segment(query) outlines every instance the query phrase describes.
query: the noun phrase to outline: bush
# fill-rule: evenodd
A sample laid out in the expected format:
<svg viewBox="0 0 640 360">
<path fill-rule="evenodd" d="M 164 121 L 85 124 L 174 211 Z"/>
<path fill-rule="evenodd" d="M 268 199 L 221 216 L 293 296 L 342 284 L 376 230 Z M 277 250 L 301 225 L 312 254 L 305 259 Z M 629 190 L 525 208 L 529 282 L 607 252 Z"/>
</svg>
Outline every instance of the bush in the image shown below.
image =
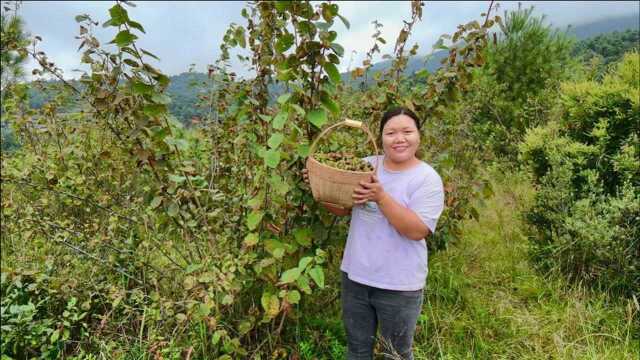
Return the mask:
<svg viewBox="0 0 640 360">
<path fill-rule="evenodd" d="M 74 340 L 78 340 L 87 336 L 87 329 L 86 318 L 91 303 L 89 299 L 81 304 L 75 296 L 64 299 L 51 289 L 49 274 L 27 271 L 2 272 L 1 291 L 2 299 L 1 303 L 2 327 L 1 353 L 3 359 L 7 356 L 19 359 L 33 358 L 38 355 L 43 359 L 51 359 L 59 357 L 67 344 Z"/>
<path fill-rule="evenodd" d="M 517 144 L 521 141 L 527 129 L 541 124 L 547 120 L 546 112 L 555 100 L 555 95 L 561 82 L 569 77 L 575 63 L 571 58 L 570 54 L 574 41 L 564 33 L 552 29 L 551 25 L 545 25 L 544 16 L 536 17 L 532 15 L 532 8 L 504 12 L 504 22 L 501 26 L 502 32 L 495 43 L 486 48 L 486 65 L 477 75 L 472 94 L 467 98 L 474 125 L 474 133 L 479 142 L 488 146 L 498 155 L 515 160 L 517 153 Z"/>
<path fill-rule="evenodd" d="M 533 207 L 526 212 L 526 217 L 531 226 L 534 245 L 534 256 L 543 268 L 560 272 L 573 280 L 580 281 L 617 293 L 637 293 L 640 280 L 640 165 L 637 159 L 640 154 L 640 115 L 637 77 L 639 61 L 637 53 L 628 53 L 613 72 L 607 75 L 602 83 L 586 82 L 565 84 L 562 88 L 560 118 L 527 132 L 524 142 L 520 145 L 521 159 L 532 171 L 538 190 Z"/>
</svg>

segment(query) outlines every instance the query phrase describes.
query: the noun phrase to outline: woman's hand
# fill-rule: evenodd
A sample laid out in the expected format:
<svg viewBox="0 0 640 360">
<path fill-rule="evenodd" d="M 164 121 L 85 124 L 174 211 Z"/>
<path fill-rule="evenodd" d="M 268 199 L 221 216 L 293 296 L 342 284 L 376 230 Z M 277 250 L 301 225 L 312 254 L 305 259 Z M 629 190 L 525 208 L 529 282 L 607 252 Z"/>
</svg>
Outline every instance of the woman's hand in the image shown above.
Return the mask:
<svg viewBox="0 0 640 360">
<path fill-rule="evenodd" d="M 362 204 L 368 201 L 373 201 L 379 204 L 387 195 L 378 179 L 376 175 L 372 175 L 369 182 L 362 181 L 358 184 L 361 185 L 354 190 L 354 194 L 352 195 L 355 204 Z"/>
<path fill-rule="evenodd" d="M 308 171 L 305 167 L 302 171 L 303 179 L 306 184 L 309 184 Z"/>
</svg>

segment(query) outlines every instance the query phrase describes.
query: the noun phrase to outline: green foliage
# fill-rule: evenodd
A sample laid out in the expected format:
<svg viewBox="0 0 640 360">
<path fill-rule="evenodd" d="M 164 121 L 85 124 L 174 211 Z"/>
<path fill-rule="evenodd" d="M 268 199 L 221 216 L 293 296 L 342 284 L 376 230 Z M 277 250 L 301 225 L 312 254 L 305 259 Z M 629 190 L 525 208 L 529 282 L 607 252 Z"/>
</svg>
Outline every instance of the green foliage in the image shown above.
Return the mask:
<svg viewBox="0 0 640 360">
<path fill-rule="evenodd" d="M 503 25 L 497 42 L 487 48 L 487 66 L 483 68 L 494 79 L 497 84 L 505 86 L 503 96 L 508 100 L 515 102 L 522 102 L 529 96 L 535 96 L 546 87 L 558 85 L 568 74 L 566 68 L 570 61 L 570 52 L 573 46 L 573 41 L 565 34 L 553 29 L 550 25 L 545 25 L 545 16 L 536 17 L 532 15 L 534 8 L 523 9 L 519 7 L 518 10 L 505 12 Z"/>
<path fill-rule="evenodd" d="M 639 234 L 640 224 L 640 166 L 637 160 L 640 153 L 640 109 L 638 79 L 640 60 L 637 53 L 628 53 L 615 70 L 606 76 L 602 83 L 589 82 L 569 83 L 562 87 L 560 119 L 529 131 L 521 147 L 522 161 L 530 167 L 539 190 L 534 204 L 527 214 L 527 218 L 532 227 L 536 258 L 544 268 L 560 272 L 575 280 L 617 293 L 637 293 L 640 280 Z"/>
<path fill-rule="evenodd" d="M 91 299 L 78 304 L 78 298 L 72 297 L 66 299 L 62 298 L 52 287 L 50 274 L 25 271 L 20 272 L 2 272 L 1 294 L 2 336 L 1 344 L 2 356 L 9 356 L 16 359 L 38 358 L 47 359 L 60 357 L 69 342 L 81 340 L 88 336 L 86 318 L 91 308 Z"/>
<path fill-rule="evenodd" d="M 4 101 L 6 90 L 23 77 L 24 73 L 22 66 L 26 60 L 27 54 L 23 51 L 18 51 L 29 43 L 28 35 L 24 29 L 24 23 L 21 17 L 17 15 L 19 5 L 16 1 L 11 8 L 6 6 L 9 4 L 3 4 L 4 9 L 0 18 L 0 46 L 2 50 L 0 54 L 0 71 L 2 87 L 2 98 Z"/>
<path fill-rule="evenodd" d="M 90 69 L 77 81 L 68 81 L 37 46 L 21 48 L 39 64 L 36 74 L 51 74 L 59 81 L 45 85 L 57 88 L 36 108 L 28 108 L 26 95 L 15 92 L 3 110 L 22 147 L 2 160 L 2 228 L 3 274 L 27 267 L 39 273 L 50 267 L 48 289 L 52 305 L 42 329 L 53 329 L 71 298 L 88 299 L 97 304 L 77 325 L 87 331 L 68 334 L 75 345 L 57 349 L 62 356 L 104 352 L 115 359 L 148 354 L 173 358 L 246 358 L 251 354 L 278 357 L 294 356 L 298 347 L 291 335 L 292 323 L 321 312 L 324 305 L 335 298 L 336 277 L 348 224 L 332 216 L 316 204 L 300 175 L 312 141 L 322 127 L 347 117 L 363 121 L 373 128 L 384 110 L 397 103 L 415 109 L 425 121 L 421 155 L 443 175 L 448 207 L 439 224 L 438 236 L 428 240 L 430 248 L 445 248 L 461 235 L 460 226 L 465 219 L 479 217 L 470 200 L 492 192 L 478 174 L 481 159 L 470 151 L 469 118 L 457 96 L 468 91 L 473 69 L 482 66 L 489 30 L 498 19 L 483 16 L 485 22 L 472 21 L 460 27 L 452 37 L 465 43 L 449 49 L 444 68 L 417 86 L 402 76 L 417 46 L 405 51 L 412 27 L 422 16 L 422 2 L 411 2 L 411 19 L 398 35 L 391 68 L 371 88 L 351 91 L 337 71 L 345 50 L 336 41 L 335 21 L 349 24 L 339 13 L 339 4 L 300 2 L 250 2 L 242 12 L 243 24 L 231 24 L 221 43 L 221 58 L 210 67 L 208 76 L 187 80 L 200 82 L 198 101 L 204 110 L 194 126 L 184 127 L 169 111 L 183 100 L 170 94 L 171 79 L 146 62 L 155 55 L 138 47 L 145 28 L 128 16 L 129 2 L 119 1 L 109 9 L 109 18 L 102 25 L 116 30 L 108 51 L 94 36 L 95 22 L 87 15 L 78 15 L 81 60 Z M 372 155 L 367 140 L 346 131 L 327 141 L 326 147 L 333 151 L 358 150 L 357 156 Z M 230 54 L 236 46 L 250 54 L 238 58 L 255 72 L 255 76 L 239 80 L 229 68 Z M 331 347 L 324 355 L 335 358 L 344 355 L 343 336 L 333 325 L 331 332 L 320 331 Z M 29 293 L 22 305 L 38 304 L 40 295 Z M 25 329 L 36 338 L 49 330 Z M 33 348 L 35 357 L 47 350 Z"/>
<path fill-rule="evenodd" d="M 582 57 L 583 61 L 587 63 L 595 63 L 597 68 L 596 73 L 600 76 L 604 75 L 609 65 L 617 62 L 622 58 L 624 54 L 633 50 L 639 50 L 640 44 L 640 30 L 628 29 L 625 31 L 615 31 L 597 36 L 577 42 L 573 50 L 573 55 Z"/>
<path fill-rule="evenodd" d="M 574 66 L 571 58 L 572 40 L 564 34 L 544 24 L 544 17 L 536 17 L 532 15 L 533 7 L 505 12 L 504 23 L 500 25 L 502 32 L 486 51 L 487 65 L 480 73 L 479 79 L 475 82 L 473 94 L 467 101 L 473 114 L 474 132 L 478 140 L 491 148 L 496 154 L 514 159 L 517 153 L 517 146 L 527 129 L 540 123 L 547 117 L 539 114 L 550 108 L 561 81 L 569 77 Z"/>
</svg>

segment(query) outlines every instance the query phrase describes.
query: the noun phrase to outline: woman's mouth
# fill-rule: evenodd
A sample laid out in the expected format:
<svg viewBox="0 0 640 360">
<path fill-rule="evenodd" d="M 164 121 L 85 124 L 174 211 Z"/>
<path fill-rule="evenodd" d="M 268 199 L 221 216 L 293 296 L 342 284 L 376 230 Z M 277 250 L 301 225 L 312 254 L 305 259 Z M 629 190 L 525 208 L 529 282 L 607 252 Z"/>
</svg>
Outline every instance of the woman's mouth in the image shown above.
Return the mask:
<svg viewBox="0 0 640 360">
<path fill-rule="evenodd" d="M 405 146 L 396 146 L 392 147 L 393 150 L 397 152 L 402 152 L 404 151 L 409 147 Z"/>
</svg>

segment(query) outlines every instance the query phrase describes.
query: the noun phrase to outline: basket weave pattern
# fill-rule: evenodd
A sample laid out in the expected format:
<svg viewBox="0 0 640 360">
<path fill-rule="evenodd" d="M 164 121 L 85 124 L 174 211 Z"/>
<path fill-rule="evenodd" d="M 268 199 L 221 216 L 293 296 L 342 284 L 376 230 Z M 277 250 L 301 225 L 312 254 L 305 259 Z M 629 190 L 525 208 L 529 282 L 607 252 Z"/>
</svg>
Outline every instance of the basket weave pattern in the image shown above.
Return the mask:
<svg viewBox="0 0 640 360">
<path fill-rule="evenodd" d="M 350 120 L 346 120 L 328 128 L 319 135 L 311 146 L 310 153 L 306 163 L 309 180 L 313 196 L 315 200 L 346 209 L 353 208 L 353 191 L 358 185 L 360 181 L 369 180 L 371 176 L 377 169 L 378 164 L 375 164 L 375 170 L 370 172 L 360 172 L 338 169 L 321 163 L 313 157 L 313 151 L 318 141 L 331 130 L 339 126 L 349 126 L 363 129 L 368 135 L 374 147 L 377 155 L 377 146 L 369 130 L 360 122 Z"/>
</svg>

